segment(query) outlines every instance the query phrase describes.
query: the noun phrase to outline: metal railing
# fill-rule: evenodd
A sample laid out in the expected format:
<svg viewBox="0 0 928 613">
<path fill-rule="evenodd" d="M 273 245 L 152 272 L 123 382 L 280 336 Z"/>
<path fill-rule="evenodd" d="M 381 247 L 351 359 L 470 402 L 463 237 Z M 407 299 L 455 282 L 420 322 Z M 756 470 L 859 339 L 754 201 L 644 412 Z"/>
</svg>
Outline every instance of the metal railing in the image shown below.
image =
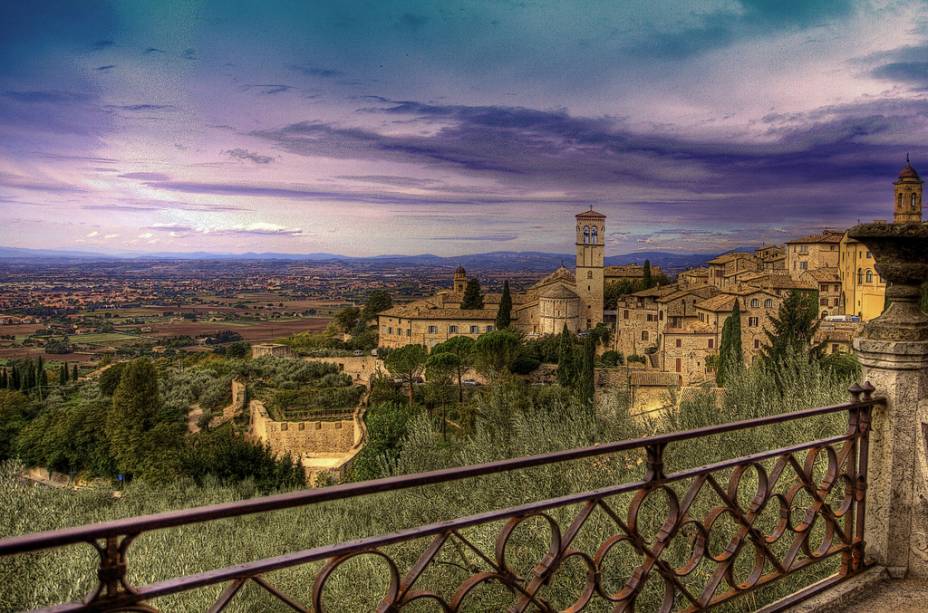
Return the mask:
<svg viewBox="0 0 928 613">
<path fill-rule="evenodd" d="M 225 586 L 209 610 L 222 612 L 249 581 L 255 583 L 293 611 L 342 611 L 337 605 L 324 606 L 323 595 L 327 582 L 344 562 L 367 554 L 386 564 L 388 585 L 376 610 L 394 612 L 414 603 L 445 611 L 468 610 L 469 594 L 491 582 L 511 593 L 510 611 L 555 611 L 544 592 L 565 566 L 578 563 L 585 569 L 575 588 L 576 600 L 564 610 L 579 611 L 596 600 L 615 610 L 632 610 L 650 576 L 664 585 L 659 610 L 704 611 L 840 554 L 838 572 L 781 602 L 785 607 L 863 570 L 867 460 L 871 410 L 879 401 L 872 398 L 872 385 L 851 387 L 852 401 L 845 404 L 815 408 L 667 434 L 512 459 L 276 495 L 0 539 L 0 558 L 87 542 L 99 552 L 98 582 L 83 602 L 58 605 L 48 611 L 155 611 L 153 599 L 209 586 Z M 137 586 L 127 580 L 130 546 L 140 534 L 178 526 L 292 508 L 617 453 L 644 451 L 644 474 L 640 480 L 458 518 Z M 665 472 L 664 452 L 668 445 L 699 438 L 837 413 L 847 413 L 847 429 L 844 433 L 670 473 Z M 550 531 L 550 544 L 541 560 L 520 575 L 507 560 L 507 548 L 515 531 L 528 520 L 541 521 Z M 476 563 L 450 593 L 438 593 L 418 583 L 447 543 L 467 552 Z M 267 573 L 317 562 L 309 605 L 300 602 L 271 583 Z M 606 567 L 607 556 L 621 545 L 636 556 L 634 570 L 620 581 L 618 590 L 608 586 L 617 579 Z M 577 547 L 579 531 L 595 516 L 609 523 L 609 533 L 593 551 Z M 414 564 L 403 564 L 388 552 L 390 545 L 426 540 Z M 470 528 L 502 523 L 489 553 L 465 533 Z M 661 493 L 666 509 L 652 535 L 643 526 L 650 498 Z M 689 554 L 677 563 L 666 555 L 675 539 L 682 539 Z M 750 544 L 754 561 L 736 571 L 735 561 Z M 698 515 L 694 503 L 698 496 L 711 496 L 714 504 Z M 734 527 L 721 537 L 713 531 L 725 516 Z M 577 507 L 563 528 L 553 515 Z M 764 510 L 775 504 L 774 522 L 757 520 Z M 627 506 L 618 509 L 615 496 L 630 495 Z M 753 495 L 743 502 L 743 485 L 751 486 Z"/>
</svg>

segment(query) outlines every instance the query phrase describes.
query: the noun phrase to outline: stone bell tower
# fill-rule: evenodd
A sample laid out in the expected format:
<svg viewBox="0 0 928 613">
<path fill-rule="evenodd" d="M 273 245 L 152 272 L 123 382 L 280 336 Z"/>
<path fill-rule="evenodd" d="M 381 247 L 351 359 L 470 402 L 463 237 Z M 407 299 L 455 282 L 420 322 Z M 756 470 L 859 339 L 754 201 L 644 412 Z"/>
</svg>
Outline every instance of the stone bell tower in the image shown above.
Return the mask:
<svg viewBox="0 0 928 613">
<path fill-rule="evenodd" d="M 900 172 L 898 179 L 894 183 L 894 223 L 898 224 L 907 223 L 920 223 L 922 219 L 922 211 L 923 181 L 910 162 L 907 153 L 906 164 Z"/>
<path fill-rule="evenodd" d="M 453 282 L 453 293 L 463 295 L 465 291 L 467 283 L 467 278 L 465 269 L 461 265 L 454 271 Z"/>
<path fill-rule="evenodd" d="M 580 299 L 580 310 L 579 317 L 581 329 L 590 329 L 603 321 L 604 299 L 604 265 L 605 215 L 591 209 L 576 215 L 576 292 Z"/>
</svg>

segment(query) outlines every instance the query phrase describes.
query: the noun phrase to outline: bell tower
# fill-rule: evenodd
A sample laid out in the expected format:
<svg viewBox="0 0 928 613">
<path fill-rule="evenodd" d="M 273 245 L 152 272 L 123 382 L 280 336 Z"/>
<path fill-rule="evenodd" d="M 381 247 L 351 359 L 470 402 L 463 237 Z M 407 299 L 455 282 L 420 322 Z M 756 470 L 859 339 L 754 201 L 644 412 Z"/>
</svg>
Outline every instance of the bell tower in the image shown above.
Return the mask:
<svg viewBox="0 0 928 613">
<path fill-rule="evenodd" d="M 923 181 L 910 163 L 908 153 L 906 159 L 906 164 L 900 172 L 898 179 L 894 183 L 894 223 L 898 224 L 909 223 L 922 223 L 922 213 Z"/>
<path fill-rule="evenodd" d="M 576 292 L 580 299 L 580 329 L 588 329 L 594 327 L 603 321 L 604 299 L 604 258 L 605 224 L 606 216 L 591 209 L 576 215 Z"/>
<path fill-rule="evenodd" d="M 465 269 L 461 265 L 454 271 L 453 282 L 453 293 L 463 295 L 465 291 L 467 283 L 467 278 Z"/>
</svg>

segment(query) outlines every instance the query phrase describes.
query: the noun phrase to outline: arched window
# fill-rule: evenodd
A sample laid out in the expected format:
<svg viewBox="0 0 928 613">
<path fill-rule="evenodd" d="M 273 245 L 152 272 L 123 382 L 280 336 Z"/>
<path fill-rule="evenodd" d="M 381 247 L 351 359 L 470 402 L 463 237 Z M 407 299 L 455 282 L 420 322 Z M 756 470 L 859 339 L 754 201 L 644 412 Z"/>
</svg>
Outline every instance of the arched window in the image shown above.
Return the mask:
<svg viewBox="0 0 928 613">
<path fill-rule="evenodd" d="M 590 242 L 590 227 L 588 226 L 584 226 L 583 235 L 583 240 L 584 244 L 589 244 Z"/>
<path fill-rule="evenodd" d="M 859 268 L 857 272 L 857 281 L 858 285 L 863 283 L 863 273 L 862 269 Z"/>
<path fill-rule="evenodd" d="M 598 230 L 595 226 L 591 228 L 591 244 L 598 244 Z M 914 207 L 914 193 L 913 195 L 913 209 Z"/>
<path fill-rule="evenodd" d="M 873 282 L 873 275 L 872 270 L 868 269 L 867 268 L 866 275 L 866 281 L 868 284 Z"/>
<path fill-rule="evenodd" d="M 648 336 L 649 338 L 648 331 L 642 331 L 641 334 L 641 340 L 644 341 L 648 341 Z"/>
<path fill-rule="evenodd" d="M 755 298 L 751 300 L 751 308 L 758 308 L 759 306 L 759 300 L 756 298 Z"/>
<path fill-rule="evenodd" d="M 765 300 L 764 305 L 765 308 L 772 308 L 773 304 L 772 299 L 769 298 Z"/>
<path fill-rule="evenodd" d="M 912 192 L 910 201 L 911 203 L 911 208 L 913 211 L 916 210 L 917 206 L 917 194 Z"/>
<path fill-rule="evenodd" d="M 897 200 L 897 208 L 902 208 L 903 204 L 903 194 L 899 192 Z"/>
</svg>

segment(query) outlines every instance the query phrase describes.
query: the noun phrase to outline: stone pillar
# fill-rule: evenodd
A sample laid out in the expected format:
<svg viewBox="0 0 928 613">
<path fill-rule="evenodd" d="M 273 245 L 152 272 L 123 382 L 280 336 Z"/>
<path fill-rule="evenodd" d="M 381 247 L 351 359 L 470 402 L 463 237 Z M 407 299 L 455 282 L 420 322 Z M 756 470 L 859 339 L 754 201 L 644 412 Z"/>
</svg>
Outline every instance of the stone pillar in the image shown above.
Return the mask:
<svg viewBox="0 0 928 613">
<path fill-rule="evenodd" d="M 928 576 L 928 511 L 925 431 L 928 427 L 928 407 L 925 400 L 928 395 L 928 340 L 919 339 L 928 335 L 928 317 L 920 331 L 912 326 L 888 328 L 887 315 L 901 311 L 898 292 L 901 287 L 889 288 L 894 301 L 878 326 L 868 326 L 860 338 L 855 339 L 854 346 L 864 370 L 864 378 L 876 388 L 875 397 L 885 399 L 885 405 L 877 407 L 873 411 L 869 461 L 865 542 L 867 559 L 887 567 L 893 576 L 903 576 L 909 573 L 918 576 Z"/>
<path fill-rule="evenodd" d="M 885 295 L 892 304 L 882 315 L 867 324 L 858 338 L 854 339 L 854 347 L 863 368 L 864 378 L 875 387 L 874 397 L 885 401 L 873 410 L 866 497 L 865 554 L 868 562 L 885 566 L 893 577 L 911 576 L 928 578 L 928 449 L 925 442 L 928 431 L 928 317 L 918 309 L 919 285 L 928 275 L 928 226 L 908 225 L 869 224 L 851 229 L 850 236 L 868 245 L 874 255 L 878 272 L 891 284 Z"/>
</svg>

